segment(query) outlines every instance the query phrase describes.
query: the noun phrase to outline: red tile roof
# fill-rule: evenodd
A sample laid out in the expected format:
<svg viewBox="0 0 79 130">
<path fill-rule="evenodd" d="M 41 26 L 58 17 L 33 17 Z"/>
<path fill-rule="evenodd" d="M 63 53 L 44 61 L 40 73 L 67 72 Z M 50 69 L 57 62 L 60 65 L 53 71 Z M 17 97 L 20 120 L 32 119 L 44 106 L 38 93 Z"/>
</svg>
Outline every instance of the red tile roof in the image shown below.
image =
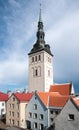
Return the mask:
<svg viewBox="0 0 79 130">
<path fill-rule="evenodd" d="M 20 101 L 30 101 L 31 97 L 32 99 L 33 93 L 14 93 L 14 96 Z"/>
<path fill-rule="evenodd" d="M 8 94 L 7 94 L 0 92 L 0 101 L 7 101 L 8 99 Z"/>
<path fill-rule="evenodd" d="M 79 97 L 75 97 L 74 99 L 73 97 L 73 100 L 79 108 Z"/>
<path fill-rule="evenodd" d="M 57 92 L 37 92 L 37 94 L 40 98 L 42 102 L 43 102 L 45 106 L 59 107 L 64 107 L 64 106 L 68 100 L 69 98 L 69 96 L 64 96 L 60 94 Z"/>
<path fill-rule="evenodd" d="M 50 88 L 49 92 L 58 92 L 62 95 L 71 95 L 72 84 L 70 83 L 66 83 L 68 84 L 55 84 L 50 86 Z"/>
<path fill-rule="evenodd" d="M 58 107 L 64 107 L 67 102 L 69 98 L 68 96 L 64 97 L 65 96 L 58 97 L 54 97 L 50 96 L 49 101 L 49 106 Z"/>
</svg>

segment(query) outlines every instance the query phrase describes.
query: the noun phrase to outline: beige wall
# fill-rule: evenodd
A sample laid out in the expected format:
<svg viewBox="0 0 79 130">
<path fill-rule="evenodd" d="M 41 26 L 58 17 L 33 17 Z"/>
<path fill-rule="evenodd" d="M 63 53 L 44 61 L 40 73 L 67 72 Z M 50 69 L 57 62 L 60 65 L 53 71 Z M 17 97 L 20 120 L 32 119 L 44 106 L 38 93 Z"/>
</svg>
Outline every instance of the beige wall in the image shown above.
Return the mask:
<svg viewBox="0 0 79 130">
<path fill-rule="evenodd" d="M 13 96 L 15 95 L 12 95 L 7 102 L 7 106 L 6 117 L 6 123 L 7 125 L 16 126 L 20 127 L 25 128 L 25 107 L 27 103 L 28 102 L 19 102 L 17 98 L 16 97 Z M 14 99 L 15 98 L 15 101 L 13 101 Z"/>
</svg>

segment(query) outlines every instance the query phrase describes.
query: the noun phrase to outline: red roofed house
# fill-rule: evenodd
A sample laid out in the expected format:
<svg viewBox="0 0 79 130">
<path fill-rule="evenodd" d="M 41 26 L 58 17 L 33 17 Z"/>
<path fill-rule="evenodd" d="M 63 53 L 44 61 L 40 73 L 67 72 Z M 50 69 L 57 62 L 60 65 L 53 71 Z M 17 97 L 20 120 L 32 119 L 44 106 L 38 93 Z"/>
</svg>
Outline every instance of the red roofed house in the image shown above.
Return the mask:
<svg viewBox="0 0 79 130">
<path fill-rule="evenodd" d="M 59 115 L 55 118 L 53 126 L 54 126 L 53 130 L 79 130 L 79 96 L 71 98 L 70 98 L 62 110 Z"/>
<path fill-rule="evenodd" d="M 52 126 L 54 118 L 58 115 L 68 100 L 69 98 L 69 96 L 64 96 L 60 94 L 57 92 L 35 92 L 28 105 L 26 109 L 26 127 L 29 129 L 42 130 L 46 130 L 51 126 Z"/>
<path fill-rule="evenodd" d="M 6 102 L 8 99 L 8 95 L 4 93 L 0 92 L 0 119 L 4 119 L 6 114 Z"/>
<path fill-rule="evenodd" d="M 49 92 L 58 92 L 62 95 L 72 95 L 76 92 L 74 92 L 74 88 L 72 83 L 67 83 L 63 84 L 54 84 L 50 86 L 50 88 Z"/>
<path fill-rule="evenodd" d="M 32 97 L 34 95 L 31 93 L 13 93 L 10 97 L 7 102 L 7 106 L 6 119 L 6 124 L 13 126 L 17 126 L 20 127 L 25 128 L 25 108 L 26 108 L 28 103 Z"/>
</svg>

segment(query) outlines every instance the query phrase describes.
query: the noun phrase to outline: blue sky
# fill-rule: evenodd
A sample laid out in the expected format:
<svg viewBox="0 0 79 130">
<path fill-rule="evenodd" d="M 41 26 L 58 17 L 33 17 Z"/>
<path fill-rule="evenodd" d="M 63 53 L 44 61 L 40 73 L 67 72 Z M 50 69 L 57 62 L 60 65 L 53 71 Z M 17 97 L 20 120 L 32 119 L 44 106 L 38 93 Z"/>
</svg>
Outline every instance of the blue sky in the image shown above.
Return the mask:
<svg viewBox="0 0 79 130">
<path fill-rule="evenodd" d="M 53 64 L 54 70 L 53 69 L 54 77 L 54 82 L 56 83 L 60 83 L 73 82 L 76 92 L 77 93 L 79 93 L 79 41 L 79 0 L 0 0 L 0 91 L 4 91 L 5 92 L 9 89 L 13 91 L 15 91 L 18 89 L 23 90 L 24 88 L 28 88 L 28 54 L 36 40 L 37 25 L 38 21 L 39 9 L 39 5 L 41 1 L 42 5 L 42 18 L 44 25 L 45 36 L 45 40 L 47 44 L 50 44 L 52 53 L 54 54 L 53 60 Z"/>
</svg>

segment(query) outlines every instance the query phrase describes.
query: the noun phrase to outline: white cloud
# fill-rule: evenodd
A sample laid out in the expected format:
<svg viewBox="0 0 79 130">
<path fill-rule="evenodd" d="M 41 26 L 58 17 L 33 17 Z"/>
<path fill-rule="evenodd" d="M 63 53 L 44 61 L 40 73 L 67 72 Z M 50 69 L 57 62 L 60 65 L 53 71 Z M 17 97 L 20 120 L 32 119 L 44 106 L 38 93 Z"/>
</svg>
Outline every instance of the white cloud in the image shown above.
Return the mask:
<svg viewBox="0 0 79 130">
<path fill-rule="evenodd" d="M 26 74 L 27 70 L 27 66 L 26 61 L 20 61 L 12 59 L 8 59 L 10 60 L 7 60 L 0 62 L 0 84 L 10 84 L 8 83 L 13 84 L 18 84 L 22 82 L 23 83 L 25 83 L 25 79 L 27 83 L 27 72 Z"/>
</svg>

